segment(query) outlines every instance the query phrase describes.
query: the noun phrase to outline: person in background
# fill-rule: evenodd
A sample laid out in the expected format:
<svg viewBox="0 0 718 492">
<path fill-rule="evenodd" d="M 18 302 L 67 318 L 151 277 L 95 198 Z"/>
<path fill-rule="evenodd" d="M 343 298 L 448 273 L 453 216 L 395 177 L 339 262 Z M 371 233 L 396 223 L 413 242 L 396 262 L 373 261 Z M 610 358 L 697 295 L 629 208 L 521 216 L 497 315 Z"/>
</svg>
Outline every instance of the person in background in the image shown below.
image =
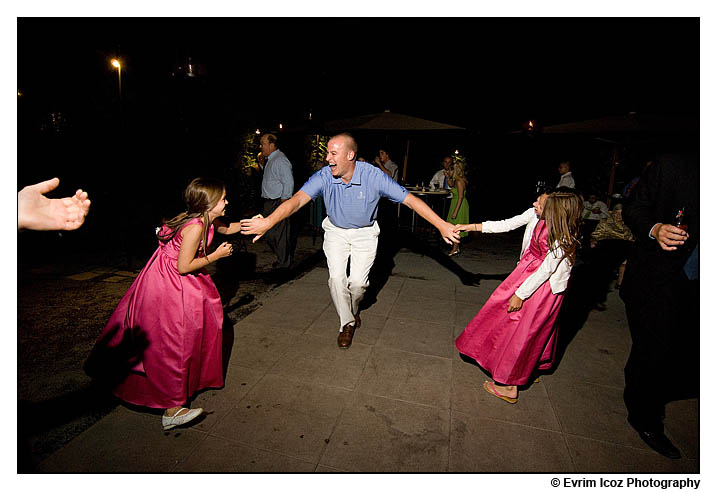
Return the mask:
<svg viewBox="0 0 718 492">
<path fill-rule="evenodd" d="M 557 319 L 579 245 L 578 234 L 582 208 L 582 199 L 574 192 L 557 192 L 548 195 L 542 207 L 540 196 L 535 208 L 540 217 L 533 229 L 529 243 L 514 271 L 497 288 L 456 340 L 456 346 L 460 353 L 472 358 L 490 374 L 494 381 L 484 381 L 483 389 L 494 397 L 513 404 L 517 403 L 518 387 L 530 382 L 538 370 L 550 369 L 554 362 L 558 330 Z M 468 224 L 477 230 L 479 224 Z"/>
<path fill-rule="evenodd" d="M 560 175 L 560 179 L 556 187 L 557 188 L 566 187 L 576 189 L 575 181 L 572 175 L 570 168 L 570 162 L 568 161 L 559 162 L 558 171 Z"/>
<path fill-rule="evenodd" d="M 600 310 L 604 310 L 606 295 L 612 276 L 618 275 L 617 287 L 620 287 L 626 263 L 632 250 L 635 239 L 631 231 L 622 219 L 622 210 L 624 206 L 618 202 L 609 213 L 609 217 L 600 221 L 590 236 L 590 254 L 588 255 L 593 273 L 592 277 L 596 290 L 596 301 Z"/>
<path fill-rule="evenodd" d="M 227 203 L 224 185 L 218 179 L 196 178 L 186 188 L 184 194 L 186 210 L 162 224 L 157 233 L 159 246 L 116 307 L 85 363 L 84 369 L 90 377 L 110 387 L 114 395 L 127 403 L 165 410 L 162 416 L 162 426 L 164 431 L 188 423 L 202 414 L 202 408 L 189 409 L 185 406 L 194 393 L 205 388 L 219 388 L 224 385 L 222 351 L 223 310 L 220 295 L 205 266 L 232 254 L 232 244 L 222 242 L 214 252 L 209 249 L 215 231 L 224 234 L 239 233 L 239 221 L 226 226 L 217 220 L 224 214 Z"/>
<path fill-rule="evenodd" d="M 450 190 L 451 187 L 448 182 L 451 177 L 451 165 L 453 164 L 453 160 L 451 156 L 447 156 L 442 159 L 442 169 L 438 170 L 431 179 L 429 183 L 430 190 L 440 190 L 438 189 Z"/>
<path fill-rule="evenodd" d="M 375 158 L 374 162 L 379 168 L 393 180 L 398 182 L 398 174 L 399 170 L 398 165 L 391 160 L 388 152 L 384 149 L 379 149 L 379 156 Z"/>
<path fill-rule="evenodd" d="M 446 220 L 451 224 L 465 224 L 469 222 L 469 204 L 466 198 L 467 183 L 464 166 L 462 162 L 457 162 L 451 166 L 452 176 L 449 181 L 451 186 L 452 200 L 449 207 L 449 212 Z M 460 243 L 452 243 L 452 248 L 448 256 L 458 255 L 460 252 Z M 468 236 L 468 232 L 462 230 L 459 236 L 464 237 Z"/>
<path fill-rule="evenodd" d="M 294 187 L 294 182 L 291 163 L 284 153 L 277 146 L 277 137 L 272 134 L 264 134 L 260 139 L 261 153 L 266 159 L 261 187 L 261 195 L 263 199 L 263 215 L 269 215 L 293 195 Z M 286 220 L 280 223 L 267 234 L 267 243 L 278 258 L 273 265 L 279 272 L 287 270 L 291 265 L 290 222 Z"/>
<path fill-rule="evenodd" d="M 86 192 L 78 188 L 74 196 L 54 199 L 43 196 L 57 188 L 61 180 L 56 177 L 49 180 L 25 187 L 18 192 L 18 231 L 27 230 L 45 231 L 50 230 L 75 230 L 82 226 L 88 213 L 91 203 Z"/>
<path fill-rule="evenodd" d="M 337 342 L 339 348 L 347 350 L 351 345 L 355 330 L 361 326 L 359 306 L 368 286 L 369 273 L 376 256 L 380 228 L 375 216 L 380 198 L 385 197 L 396 203 L 403 203 L 437 228 L 446 243 L 459 242 L 459 233 L 454 231 L 454 226 L 441 219 L 429 206 L 374 166 L 356 161 L 357 147 L 355 139 L 349 133 L 342 133 L 329 140 L 326 160 L 328 165 L 316 172 L 291 199 L 285 202 L 267 218 L 260 215 L 241 221 L 241 233 L 245 235 L 255 235 L 254 243 L 277 223 L 295 213 L 313 199 L 322 196 L 328 214 L 321 225 L 325 231 L 323 248 L 327 259 L 330 294 L 340 321 L 339 334 Z M 347 266 L 351 257 L 350 274 L 347 276 Z"/>
<path fill-rule="evenodd" d="M 591 235 L 600 221 L 608 218 L 609 216 L 607 205 L 602 201 L 598 200 L 596 194 L 593 193 L 588 196 L 588 200 L 584 201 L 584 204 L 582 231 L 582 235 L 584 242 L 584 247 L 588 247 L 591 239 Z"/>
<path fill-rule="evenodd" d="M 648 446 L 665 457 L 678 459 L 682 454 L 664 433 L 665 406 L 668 401 L 695 397 L 699 389 L 699 331 L 700 325 L 699 250 L 700 232 L 699 161 L 697 153 L 659 155 L 641 177 L 623 211 L 623 219 L 636 238 L 634 253 L 628 261 L 620 292 L 625 305 L 632 342 L 630 354 L 624 370 L 625 378 L 624 400 L 628 414 L 628 422 Z M 679 210 L 683 211 L 683 229 L 673 224 Z"/>
</svg>

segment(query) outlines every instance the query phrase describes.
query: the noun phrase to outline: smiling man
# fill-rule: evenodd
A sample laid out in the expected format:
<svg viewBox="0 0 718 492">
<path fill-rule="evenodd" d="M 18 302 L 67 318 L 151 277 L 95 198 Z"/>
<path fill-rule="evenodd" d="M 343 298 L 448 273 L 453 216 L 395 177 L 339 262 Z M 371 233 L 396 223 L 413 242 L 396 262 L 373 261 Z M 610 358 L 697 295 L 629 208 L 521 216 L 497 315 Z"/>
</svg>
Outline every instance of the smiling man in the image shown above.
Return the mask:
<svg viewBox="0 0 718 492">
<path fill-rule="evenodd" d="M 241 234 L 256 235 L 253 241 L 257 240 L 279 222 L 294 213 L 315 198 L 322 196 L 328 215 L 321 225 L 325 231 L 323 248 L 327 259 L 330 293 L 340 321 L 338 347 L 345 349 L 351 346 L 355 329 L 361 325 L 358 307 L 369 284 L 368 276 L 375 259 L 380 228 L 376 218 L 378 204 L 381 197 L 406 205 L 437 228 L 445 241 L 449 244 L 459 242 L 459 235 L 452 225 L 440 218 L 421 199 L 417 198 L 379 169 L 368 163 L 356 160 L 357 146 L 353 137 L 346 132 L 332 138 L 328 143 L 327 161 L 328 165 L 315 173 L 292 198 L 283 203 L 267 217 L 259 216 L 241 221 Z M 351 274 L 347 276 L 347 264 L 351 257 Z"/>
</svg>

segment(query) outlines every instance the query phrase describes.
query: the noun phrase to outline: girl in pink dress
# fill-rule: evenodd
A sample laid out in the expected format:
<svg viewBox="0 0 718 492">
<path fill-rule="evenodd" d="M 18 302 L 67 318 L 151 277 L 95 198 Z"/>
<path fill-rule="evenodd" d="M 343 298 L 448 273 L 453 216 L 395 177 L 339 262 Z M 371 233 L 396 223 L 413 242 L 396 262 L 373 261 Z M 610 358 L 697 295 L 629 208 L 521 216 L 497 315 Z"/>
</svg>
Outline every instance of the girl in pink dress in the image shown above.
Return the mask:
<svg viewBox="0 0 718 492">
<path fill-rule="evenodd" d="M 575 261 L 579 227 L 583 205 L 581 198 L 575 193 L 555 192 L 547 196 L 544 203 L 538 200 L 536 211 L 540 218 L 531 235 L 531 239 L 516 268 L 493 293 L 455 342 L 459 352 L 474 359 L 492 375 L 493 382 L 485 381 L 482 387 L 492 395 L 510 403 L 517 403 L 518 386 L 526 384 L 537 369 L 544 370 L 552 366 L 556 348 L 557 328 L 555 322 L 559 312 L 571 267 Z M 479 230 L 478 224 L 468 224 L 463 230 Z"/>
<path fill-rule="evenodd" d="M 122 299 L 109 320 L 85 364 L 86 371 L 92 377 L 109 383 L 117 397 L 131 404 L 163 409 L 162 426 L 166 430 L 191 421 L 202 413 L 202 408 L 190 409 L 184 407 L 190 397 L 200 389 L 224 386 L 222 366 L 222 333 L 223 311 L 219 293 L 204 266 L 232 254 L 232 244 L 222 242 L 213 253 L 208 252 L 215 230 L 226 235 L 240 231 L 239 222 L 225 226 L 215 220 L 224 214 L 227 203 L 224 185 L 219 180 L 196 177 L 183 192 L 187 210 L 163 223 L 157 234 L 160 245 Z"/>
</svg>

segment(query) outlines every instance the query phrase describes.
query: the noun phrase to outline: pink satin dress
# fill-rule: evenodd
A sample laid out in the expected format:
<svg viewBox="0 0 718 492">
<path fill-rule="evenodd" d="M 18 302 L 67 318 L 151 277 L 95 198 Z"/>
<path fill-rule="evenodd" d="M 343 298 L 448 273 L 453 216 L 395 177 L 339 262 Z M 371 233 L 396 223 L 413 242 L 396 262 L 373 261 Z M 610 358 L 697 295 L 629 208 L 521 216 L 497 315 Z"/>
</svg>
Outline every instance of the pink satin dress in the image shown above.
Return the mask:
<svg viewBox="0 0 718 492">
<path fill-rule="evenodd" d="M 162 242 L 122 299 L 102 332 L 85 365 L 86 372 L 94 378 L 109 383 L 117 397 L 128 403 L 155 408 L 168 408 L 185 405 L 189 397 L 201 389 L 222 387 L 224 383 L 222 365 L 222 333 L 223 311 L 220 296 L 212 279 L 204 269 L 183 275 L 177 271 L 177 260 L 182 239 L 180 231 L 169 242 Z M 191 224 L 202 224 L 199 218 L 187 222 L 183 228 Z M 210 226 L 208 237 L 209 244 L 214 234 L 214 227 Z"/>
<path fill-rule="evenodd" d="M 511 313 L 507 312 L 509 300 L 523 281 L 537 270 L 548 252 L 547 236 L 548 232 L 545 223 L 542 219 L 536 226 L 529 246 L 515 269 L 497 288 L 456 340 L 456 348 L 462 353 L 476 360 L 497 382 L 510 385 L 523 385 L 529 382 L 536 369 L 545 370 L 552 367 L 556 350 L 557 326 L 556 321 L 563 299 L 563 294 L 553 294 L 549 282 L 545 282 L 524 302 L 520 310 Z"/>
</svg>

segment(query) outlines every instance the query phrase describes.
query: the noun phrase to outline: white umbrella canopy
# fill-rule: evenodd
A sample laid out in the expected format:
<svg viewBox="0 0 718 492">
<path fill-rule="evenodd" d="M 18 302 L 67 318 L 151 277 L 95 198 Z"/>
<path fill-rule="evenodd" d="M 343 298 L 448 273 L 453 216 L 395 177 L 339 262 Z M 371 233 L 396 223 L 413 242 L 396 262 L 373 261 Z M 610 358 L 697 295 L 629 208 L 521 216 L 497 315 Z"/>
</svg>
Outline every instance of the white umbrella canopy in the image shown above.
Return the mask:
<svg viewBox="0 0 718 492">
<path fill-rule="evenodd" d="M 459 130 L 466 130 L 465 128 L 444 123 L 424 119 L 408 115 L 397 113 L 393 113 L 386 109 L 384 112 L 358 116 L 350 118 L 327 121 L 324 125 L 325 131 L 333 132 L 350 131 L 404 132 L 411 132 Z M 407 138 L 406 148 L 404 159 L 402 177 L 403 182 L 406 178 L 410 139 Z"/>
</svg>

